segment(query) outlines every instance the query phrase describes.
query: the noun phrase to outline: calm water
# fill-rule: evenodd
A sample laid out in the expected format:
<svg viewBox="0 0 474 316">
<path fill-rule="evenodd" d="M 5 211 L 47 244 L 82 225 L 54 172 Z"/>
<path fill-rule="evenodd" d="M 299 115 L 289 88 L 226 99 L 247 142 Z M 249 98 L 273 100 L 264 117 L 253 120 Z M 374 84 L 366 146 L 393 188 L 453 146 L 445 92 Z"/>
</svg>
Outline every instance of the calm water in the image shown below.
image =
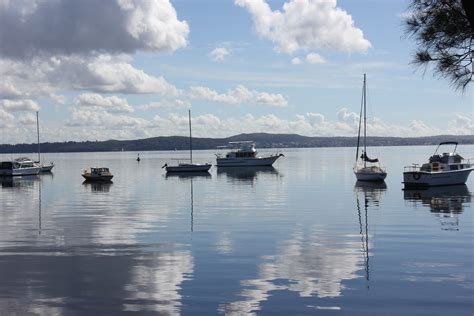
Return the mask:
<svg viewBox="0 0 474 316">
<path fill-rule="evenodd" d="M 352 170 L 354 148 L 312 149 L 288 149 L 273 168 L 227 171 L 213 167 L 209 176 L 183 177 L 166 177 L 161 166 L 172 157 L 185 156 L 186 152 L 142 152 L 140 164 L 135 161 L 136 153 L 45 154 L 45 158 L 56 163 L 54 174 L 0 181 L 0 314 L 37 315 L 115 315 L 132 313 L 169 315 L 256 314 L 472 315 L 474 308 L 473 206 L 474 176 L 463 186 L 439 188 L 422 191 L 402 191 L 402 166 L 425 161 L 435 148 L 429 147 L 392 147 L 375 149 L 390 172 L 384 185 L 357 185 Z M 115 175 L 113 184 L 82 184 L 81 170 L 90 166 L 108 166 Z M 214 161 L 214 151 L 194 152 L 197 162 Z M 474 157 L 474 146 L 459 146 L 460 154 Z"/>
</svg>

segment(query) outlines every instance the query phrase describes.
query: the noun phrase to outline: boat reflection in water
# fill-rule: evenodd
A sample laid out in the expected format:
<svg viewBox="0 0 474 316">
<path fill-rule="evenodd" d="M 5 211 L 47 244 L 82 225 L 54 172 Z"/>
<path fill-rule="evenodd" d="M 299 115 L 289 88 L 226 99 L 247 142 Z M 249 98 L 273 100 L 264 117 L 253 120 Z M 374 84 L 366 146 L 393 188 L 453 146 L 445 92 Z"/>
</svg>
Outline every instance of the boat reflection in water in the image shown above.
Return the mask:
<svg viewBox="0 0 474 316">
<path fill-rule="evenodd" d="M 404 200 L 416 207 L 421 204 L 422 206 L 430 208 L 431 212 L 440 219 L 441 227 L 442 230 L 459 230 L 459 220 L 458 215 L 462 213 L 465 207 L 470 204 L 472 195 L 469 191 L 467 185 L 455 185 L 451 186 L 444 186 L 430 187 L 423 189 L 404 189 Z"/>
<path fill-rule="evenodd" d="M 82 182 L 83 186 L 91 190 L 91 192 L 101 193 L 101 192 L 105 193 L 109 192 L 111 187 L 113 184 L 113 182 L 112 181 L 108 182 L 104 182 L 88 181 L 86 180 Z"/>
<path fill-rule="evenodd" d="M 178 178 L 183 179 L 202 178 L 211 178 L 211 174 L 207 171 L 204 171 L 200 172 L 167 172 L 165 176 L 167 178 Z"/>
<path fill-rule="evenodd" d="M 356 195 L 356 203 L 359 225 L 359 233 L 361 237 L 362 253 L 363 251 L 364 261 L 365 277 L 368 282 L 370 278 L 369 261 L 370 256 L 369 245 L 369 228 L 368 211 L 371 206 L 378 208 L 380 205 L 381 196 L 385 193 L 387 186 L 385 182 L 377 182 L 357 181 L 354 188 Z M 363 204 L 360 202 L 363 198 Z"/>
<path fill-rule="evenodd" d="M 282 175 L 272 166 L 263 166 L 261 167 L 248 167 L 218 168 L 217 171 L 218 176 L 226 176 L 230 182 L 242 182 L 253 183 L 258 177 L 263 176 L 275 176 L 277 177 Z"/>
<path fill-rule="evenodd" d="M 19 176 L 15 177 L 7 176 L 0 176 L 0 181 L 2 189 L 3 188 L 30 188 L 34 187 L 34 183 L 40 179 L 41 178 L 37 175 L 32 175 L 28 176 Z"/>
</svg>

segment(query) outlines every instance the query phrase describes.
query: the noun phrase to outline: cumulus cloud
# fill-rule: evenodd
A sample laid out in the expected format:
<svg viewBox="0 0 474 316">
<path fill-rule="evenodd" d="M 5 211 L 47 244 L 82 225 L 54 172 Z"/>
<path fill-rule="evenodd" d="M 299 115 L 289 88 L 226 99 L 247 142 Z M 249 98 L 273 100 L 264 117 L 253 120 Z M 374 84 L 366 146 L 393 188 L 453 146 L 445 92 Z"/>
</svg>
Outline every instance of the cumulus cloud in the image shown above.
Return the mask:
<svg viewBox="0 0 474 316">
<path fill-rule="evenodd" d="M 221 47 L 216 48 L 210 52 L 209 56 L 215 61 L 223 61 L 230 53 L 230 52 L 227 48 Z"/>
<path fill-rule="evenodd" d="M 129 62 L 129 57 L 122 55 L 118 56 L 106 55 L 100 55 L 86 58 L 81 56 L 54 56 L 46 59 L 36 58 L 22 62 L 10 60 L 0 60 L 0 73 L 2 80 L 0 87 L 0 98 L 6 99 L 35 98 L 46 96 L 55 99 L 59 98 L 56 94 L 59 89 L 88 90 L 96 92 L 134 94 L 155 93 L 155 94 L 176 96 L 180 94 L 177 88 L 162 77 L 152 76 L 139 69 L 134 68 Z"/>
<path fill-rule="evenodd" d="M 277 50 L 286 53 L 293 53 L 299 50 L 322 49 L 331 49 L 349 52 L 357 51 L 362 52 L 366 51 L 372 44 L 365 38 L 361 29 L 355 27 L 351 15 L 337 6 L 336 0 L 290 0 L 284 3 L 282 11 L 277 10 L 273 11 L 265 0 L 235 0 L 235 4 L 246 9 L 251 14 L 256 31 L 258 35 L 275 43 Z"/>
<path fill-rule="evenodd" d="M 152 109 L 169 108 L 190 108 L 191 106 L 191 102 L 187 100 L 177 99 L 173 99 L 175 100 L 164 100 L 157 102 L 152 102 L 147 104 L 141 105 L 138 106 L 139 109 L 144 110 Z"/>
<path fill-rule="evenodd" d="M 140 1 L 125 0 L 105 1 L 73 1 L 63 0 L 49 1 L 34 0 L 30 1 L 2 1 L 0 13 L 0 37 L 2 41 L 0 48 L 0 55 L 14 59 L 27 58 L 38 55 L 59 55 L 88 54 L 92 52 L 104 52 L 113 54 L 122 53 L 130 54 L 140 50 L 145 51 L 173 51 L 186 45 L 189 28 L 187 22 L 178 20 L 175 9 L 168 0 Z"/>
<path fill-rule="evenodd" d="M 22 111 L 38 111 L 40 107 L 39 107 L 38 103 L 32 100 L 0 100 L 0 107 L 7 111 L 11 112 Z"/>
<path fill-rule="evenodd" d="M 273 94 L 265 92 L 260 92 L 249 89 L 242 85 L 238 85 L 233 89 L 228 90 L 227 93 L 220 93 L 207 87 L 199 86 L 192 86 L 190 89 L 189 96 L 194 99 L 211 101 L 214 102 L 230 104 L 240 104 L 244 103 L 253 104 L 257 104 L 281 107 L 285 107 L 288 103 L 287 99 L 281 94 Z"/>
<path fill-rule="evenodd" d="M 126 139 L 133 139 L 159 136 L 188 135 L 188 119 L 186 111 L 171 113 L 165 116 L 141 117 L 128 112 L 120 113 L 109 112 L 102 108 L 94 107 L 79 107 L 70 109 L 70 117 L 64 122 L 58 122 L 42 125 L 42 138 L 48 141 Z M 193 134 L 197 137 L 224 137 L 244 133 L 255 133 L 259 132 L 297 134 L 309 136 L 357 136 L 359 115 L 344 108 L 335 113 L 334 118 L 330 118 L 320 113 L 314 112 L 296 115 L 292 117 L 282 117 L 272 114 L 268 114 L 259 116 L 248 114 L 236 117 L 220 117 L 214 114 L 202 114 L 193 116 Z M 403 125 L 390 124 L 378 118 L 370 118 L 367 124 L 371 136 L 425 136 L 446 134 L 465 135 L 472 135 L 473 127 L 472 119 L 467 115 L 459 114 L 443 126 L 430 126 L 418 119 Z M 17 143 L 22 142 L 34 142 L 32 135 L 36 135 L 34 124 L 26 125 L 22 123 L 33 123 L 33 116 L 27 112 L 11 113 L 4 110 L 0 107 L 0 125 L 3 142 Z M 56 132 L 61 129 L 61 133 Z"/>
<path fill-rule="evenodd" d="M 303 63 L 301 59 L 297 57 L 293 58 L 292 57 L 291 63 L 294 65 L 299 65 Z"/>
<path fill-rule="evenodd" d="M 133 107 L 129 105 L 126 99 L 115 96 L 105 97 L 99 94 L 93 93 L 87 93 L 79 95 L 76 99 L 76 105 L 83 107 L 91 107 L 104 110 L 110 112 L 132 112 L 134 111 Z"/>
<path fill-rule="evenodd" d="M 321 63 L 325 63 L 325 59 L 323 57 L 316 53 L 311 53 L 306 56 L 306 61 L 311 64 Z"/>
<path fill-rule="evenodd" d="M 103 110 L 97 110 L 79 109 L 71 108 L 71 117 L 66 123 L 66 125 L 71 126 L 96 127 L 101 127 L 109 129 L 136 128 L 143 128 L 149 125 L 149 122 L 147 120 L 140 118 L 126 115 L 110 113 Z"/>
</svg>

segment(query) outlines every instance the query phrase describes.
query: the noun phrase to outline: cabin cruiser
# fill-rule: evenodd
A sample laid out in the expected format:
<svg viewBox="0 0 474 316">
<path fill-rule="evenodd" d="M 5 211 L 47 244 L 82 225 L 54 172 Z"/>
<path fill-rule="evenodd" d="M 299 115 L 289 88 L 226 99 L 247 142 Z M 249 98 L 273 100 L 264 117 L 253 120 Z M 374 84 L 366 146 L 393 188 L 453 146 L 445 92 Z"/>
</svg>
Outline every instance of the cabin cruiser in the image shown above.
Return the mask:
<svg viewBox="0 0 474 316">
<path fill-rule="evenodd" d="M 51 172 L 54 166 L 54 164 L 55 163 L 51 162 L 48 164 L 43 164 L 39 162 L 41 161 L 34 161 L 31 159 L 27 157 L 22 157 L 15 159 L 15 161 L 23 163 L 32 163 L 35 165 L 40 167 L 41 169 L 40 173 L 41 172 Z"/>
<path fill-rule="evenodd" d="M 456 153 L 458 142 L 441 142 L 438 146 L 434 154 L 430 157 L 428 162 L 423 164 L 420 168 L 418 164 L 414 164 L 411 166 L 405 167 L 405 171 L 403 174 L 405 187 L 430 186 L 465 184 L 471 171 L 474 170 L 473 164 Z M 446 153 L 438 154 L 439 148 L 445 145 L 454 145 L 454 151 Z"/>
<path fill-rule="evenodd" d="M 38 175 L 41 171 L 41 167 L 32 161 L 28 159 L 29 160 L 22 160 L 6 161 L 0 162 L 0 175 L 11 176 L 34 175 Z"/>
<path fill-rule="evenodd" d="M 101 168 L 91 168 L 84 170 L 83 174 L 82 175 L 86 180 L 87 181 L 102 181 L 106 182 L 111 181 L 111 180 L 114 176 L 110 173 L 109 168 L 105 168 L 103 167 Z"/>
<path fill-rule="evenodd" d="M 241 141 L 239 142 L 228 142 L 233 148 L 231 151 L 227 152 L 225 156 L 223 156 L 220 154 L 216 154 L 216 163 L 218 167 L 237 167 L 260 166 L 270 166 L 280 157 L 285 155 L 279 154 L 262 157 L 257 155 L 258 154 L 255 148 L 255 142 L 251 141 Z M 224 148 L 228 148 L 227 146 Z"/>
</svg>

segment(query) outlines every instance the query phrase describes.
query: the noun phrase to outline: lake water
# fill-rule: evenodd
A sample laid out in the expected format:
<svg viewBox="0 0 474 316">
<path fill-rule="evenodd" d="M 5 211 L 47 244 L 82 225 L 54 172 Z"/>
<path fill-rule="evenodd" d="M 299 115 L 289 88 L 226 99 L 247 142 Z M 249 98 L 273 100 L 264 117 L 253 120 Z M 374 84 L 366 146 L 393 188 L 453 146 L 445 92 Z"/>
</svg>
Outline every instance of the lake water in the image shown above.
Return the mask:
<svg viewBox="0 0 474 316">
<path fill-rule="evenodd" d="M 410 191 L 402 191 L 402 166 L 425 161 L 435 148 L 420 146 L 416 147 L 388 147 L 374 149 L 390 173 L 383 185 L 358 185 L 352 172 L 355 148 L 283 149 L 285 156 L 275 163 L 274 168 L 241 170 L 212 168 L 209 176 L 183 177 L 167 177 L 161 166 L 172 157 L 186 157 L 186 152 L 141 152 L 141 162 L 135 162 L 136 152 L 44 154 L 44 158 L 55 162 L 54 172 L 36 177 L 1 179 L 0 195 L 0 315 L 117 315 L 130 313 L 176 315 L 248 314 L 409 315 L 473 315 L 474 305 L 473 206 L 474 174 L 466 185 Z M 107 166 L 115 176 L 112 184 L 83 184 L 81 170 L 91 166 Z M 199 162 L 214 161 L 214 151 L 194 151 L 194 159 Z M 474 146 L 458 146 L 460 155 L 474 157 Z M 273 153 L 277 150 L 261 150 L 261 154 Z M 1 160 L 16 156 L 2 155 Z"/>
</svg>

